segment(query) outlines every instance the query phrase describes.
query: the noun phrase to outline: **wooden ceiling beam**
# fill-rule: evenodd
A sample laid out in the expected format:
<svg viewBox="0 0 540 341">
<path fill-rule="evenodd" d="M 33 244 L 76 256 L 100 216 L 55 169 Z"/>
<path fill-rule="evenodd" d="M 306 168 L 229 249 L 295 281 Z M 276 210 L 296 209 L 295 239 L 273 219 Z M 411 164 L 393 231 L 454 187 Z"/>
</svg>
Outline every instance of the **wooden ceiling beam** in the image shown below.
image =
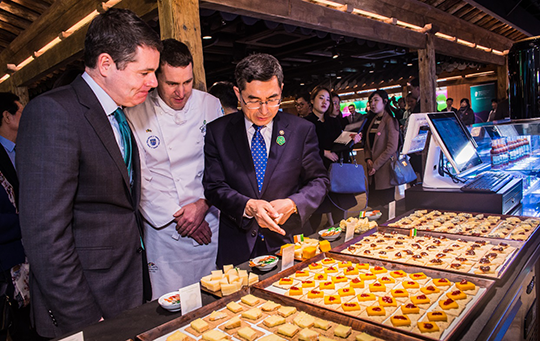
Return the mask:
<svg viewBox="0 0 540 341">
<path fill-rule="evenodd" d="M 346 3 L 356 8 L 375 13 L 422 27 L 430 23 L 438 25 L 439 32 L 465 40 L 476 43 L 483 46 L 489 46 L 498 50 L 505 50 L 510 48 L 514 42 L 509 39 L 493 33 L 478 26 L 458 18 L 446 12 L 415 0 L 332 0 L 339 3 Z M 466 5 L 466 3 L 460 1 L 461 4 Z"/>
<path fill-rule="evenodd" d="M 22 32 L 22 29 L 14 26 L 4 21 L 0 21 L 0 29 L 2 29 L 11 33 L 12 33 L 17 36 Z"/>
<path fill-rule="evenodd" d="M 16 45 L 17 51 L 13 54 L 10 49 L 6 49 L 0 53 L 0 67 L 5 68 L 11 58 L 23 58 L 16 62 L 23 60 L 57 36 L 59 32 L 67 29 L 95 9 L 102 2 L 87 0 L 56 0 L 52 6 L 34 23 L 30 29 L 25 31 L 13 41 L 9 48 Z M 27 86 L 50 72 L 71 62 L 82 56 L 86 30 L 82 28 L 20 70 L 16 72 L 6 81 L 0 84 L 0 91 L 9 91 L 12 84 L 16 86 Z M 141 17 L 146 19 L 150 16 L 155 16 L 157 12 L 157 1 L 137 0 L 125 0 L 115 6 L 121 8 L 128 8 Z M 44 29 L 48 25 L 53 27 L 50 29 Z M 32 46 L 24 48 L 25 43 Z M 37 40 L 40 43 L 33 43 L 33 39 Z"/>
<path fill-rule="evenodd" d="M 39 14 L 27 9 L 22 8 L 21 6 L 14 3 L 10 1 L 1 1 L 0 4 L 0 9 L 1 9 L 12 14 L 16 16 L 32 22 L 36 20 L 38 18 Z"/>
<path fill-rule="evenodd" d="M 2 10 L 0 10 L 0 20 L 22 29 L 27 29 L 31 24 L 31 22 L 18 17 L 13 15 L 12 14 Z"/>
<path fill-rule="evenodd" d="M 38 1 L 34 0 L 12 0 L 10 1 L 19 5 L 34 11 L 34 12 L 38 13 L 42 13 L 47 10 L 50 6 L 50 5 L 43 2 Z"/>
</svg>

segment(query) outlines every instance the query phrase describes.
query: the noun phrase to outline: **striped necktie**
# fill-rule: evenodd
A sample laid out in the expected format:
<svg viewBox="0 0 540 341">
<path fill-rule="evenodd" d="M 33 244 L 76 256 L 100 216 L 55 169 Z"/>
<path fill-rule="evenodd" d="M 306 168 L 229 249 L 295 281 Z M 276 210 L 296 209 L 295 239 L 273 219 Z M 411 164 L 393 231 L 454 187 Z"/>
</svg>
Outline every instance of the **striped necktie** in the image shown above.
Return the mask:
<svg viewBox="0 0 540 341">
<path fill-rule="evenodd" d="M 124 147 L 124 151 L 123 158 L 127 168 L 129 176 L 131 180 L 132 164 L 132 152 L 131 135 L 131 131 L 127 122 L 125 114 L 121 108 L 117 108 L 114 113 L 114 116 L 119 126 L 120 134 L 121 132 L 122 142 Z"/>
<path fill-rule="evenodd" d="M 260 131 L 262 126 L 253 125 L 255 132 L 252 139 L 251 147 L 251 151 L 255 169 L 258 187 L 259 192 L 261 192 L 264 180 L 265 173 L 267 162 L 267 156 L 266 145 L 263 137 Z"/>
</svg>

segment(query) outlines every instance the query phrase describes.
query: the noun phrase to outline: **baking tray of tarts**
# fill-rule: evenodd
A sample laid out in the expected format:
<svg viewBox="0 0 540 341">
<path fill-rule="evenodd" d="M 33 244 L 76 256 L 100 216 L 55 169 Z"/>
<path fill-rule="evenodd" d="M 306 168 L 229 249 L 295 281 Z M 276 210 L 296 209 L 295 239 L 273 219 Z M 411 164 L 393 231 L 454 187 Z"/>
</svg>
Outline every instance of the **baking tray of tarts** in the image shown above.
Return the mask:
<svg viewBox="0 0 540 341">
<path fill-rule="evenodd" d="M 536 230 L 540 223 L 540 219 L 529 217 L 522 217 L 494 214 L 472 213 L 442 210 L 420 209 L 418 210 L 412 210 L 381 225 L 395 228 L 423 230 L 438 233 L 464 235 L 522 241 L 526 241 Z"/>
<path fill-rule="evenodd" d="M 514 260 L 522 250 L 523 242 L 511 240 L 504 240 L 489 238 L 483 238 L 467 236 L 443 235 L 425 231 L 417 231 L 417 236 L 410 236 L 408 231 L 397 228 L 379 227 L 377 231 L 373 230 L 331 250 L 331 252 L 376 259 L 424 267 L 433 269 L 499 279 L 503 277 Z"/>
<path fill-rule="evenodd" d="M 377 259 L 370 259 L 332 253 L 325 253 L 296 265 L 254 285 L 254 287 L 295 299 L 298 303 L 303 302 L 319 309 L 329 310 L 356 319 L 409 336 L 429 340 L 458 340 L 461 332 L 469 326 L 470 320 L 479 314 L 486 300 L 490 298 L 494 281 L 490 279 L 408 265 L 398 264 Z"/>
<path fill-rule="evenodd" d="M 371 341 L 390 340 L 412 341 L 420 339 L 411 336 L 401 334 L 389 329 L 382 329 L 377 327 L 335 312 L 318 309 L 312 306 L 288 297 L 278 295 L 256 288 L 244 288 L 239 292 L 219 300 L 141 334 L 137 336 L 137 340 L 145 341 L 150 340 L 162 341 L 183 340 L 187 341 L 198 340 L 280 341 L 315 340 Z"/>
</svg>

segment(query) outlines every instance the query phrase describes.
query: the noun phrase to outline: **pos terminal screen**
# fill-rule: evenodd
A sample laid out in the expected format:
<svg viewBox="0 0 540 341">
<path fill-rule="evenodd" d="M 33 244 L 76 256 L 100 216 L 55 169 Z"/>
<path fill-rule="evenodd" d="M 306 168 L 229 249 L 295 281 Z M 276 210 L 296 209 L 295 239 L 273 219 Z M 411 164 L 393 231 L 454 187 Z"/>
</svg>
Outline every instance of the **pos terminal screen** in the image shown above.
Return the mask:
<svg viewBox="0 0 540 341">
<path fill-rule="evenodd" d="M 458 120 L 454 113 L 439 113 L 437 114 L 428 114 L 428 117 L 435 128 L 438 135 L 449 155 L 446 155 L 459 173 L 466 171 L 482 164 L 482 161 L 476 151 L 475 145 L 471 140 L 470 135 L 464 130 L 466 129 Z"/>
</svg>

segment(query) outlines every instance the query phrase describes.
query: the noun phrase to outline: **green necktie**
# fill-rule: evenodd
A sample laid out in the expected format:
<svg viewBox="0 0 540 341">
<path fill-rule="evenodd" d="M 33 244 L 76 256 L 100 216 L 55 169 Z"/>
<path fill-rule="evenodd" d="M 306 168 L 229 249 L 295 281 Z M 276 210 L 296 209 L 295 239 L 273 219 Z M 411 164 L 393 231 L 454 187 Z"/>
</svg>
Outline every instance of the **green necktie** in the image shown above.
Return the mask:
<svg viewBox="0 0 540 341">
<path fill-rule="evenodd" d="M 128 175 L 131 180 L 132 164 L 132 152 L 131 135 L 131 131 L 127 122 L 125 114 L 121 108 L 117 108 L 114 113 L 114 116 L 119 126 L 120 134 L 121 132 L 122 141 L 124 148 L 124 155 L 123 157 L 128 171 Z"/>
</svg>

